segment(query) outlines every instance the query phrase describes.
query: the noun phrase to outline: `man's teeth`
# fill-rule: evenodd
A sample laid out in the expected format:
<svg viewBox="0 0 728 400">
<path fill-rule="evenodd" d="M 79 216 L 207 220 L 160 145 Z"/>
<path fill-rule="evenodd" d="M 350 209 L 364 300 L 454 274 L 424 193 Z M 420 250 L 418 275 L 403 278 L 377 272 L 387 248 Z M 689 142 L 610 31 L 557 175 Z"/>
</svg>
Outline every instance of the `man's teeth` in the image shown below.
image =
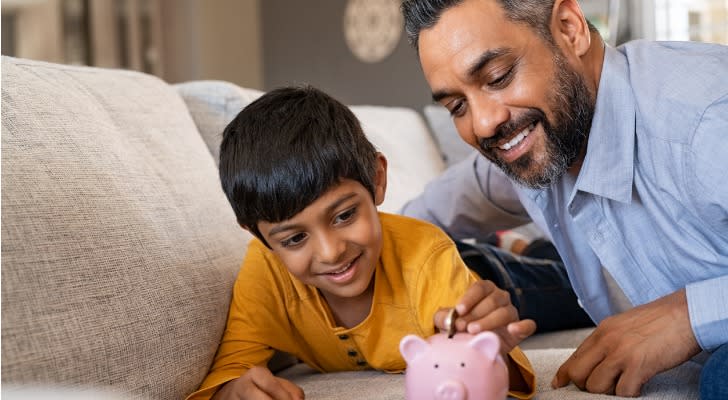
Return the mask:
<svg viewBox="0 0 728 400">
<path fill-rule="evenodd" d="M 527 137 L 530 132 L 534 127 L 534 124 L 531 124 L 521 132 L 508 142 L 498 147 L 501 149 L 506 151 L 514 147 L 518 144 L 526 137 Z"/>
</svg>

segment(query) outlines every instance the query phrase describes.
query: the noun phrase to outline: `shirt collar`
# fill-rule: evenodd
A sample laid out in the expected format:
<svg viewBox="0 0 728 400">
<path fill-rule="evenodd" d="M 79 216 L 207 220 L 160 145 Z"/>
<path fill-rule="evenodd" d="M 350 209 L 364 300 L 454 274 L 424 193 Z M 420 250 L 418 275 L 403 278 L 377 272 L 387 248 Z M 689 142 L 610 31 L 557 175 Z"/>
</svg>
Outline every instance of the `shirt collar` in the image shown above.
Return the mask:
<svg viewBox="0 0 728 400">
<path fill-rule="evenodd" d="M 603 66 L 598 91 L 595 111 L 589 136 L 586 156 L 576 182 L 576 189 L 625 203 L 631 202 L 635 153 L 635 103 L 629 80 L 629 68 L 625 55 L 613 48 L 606 46 Z"/>
</svg>

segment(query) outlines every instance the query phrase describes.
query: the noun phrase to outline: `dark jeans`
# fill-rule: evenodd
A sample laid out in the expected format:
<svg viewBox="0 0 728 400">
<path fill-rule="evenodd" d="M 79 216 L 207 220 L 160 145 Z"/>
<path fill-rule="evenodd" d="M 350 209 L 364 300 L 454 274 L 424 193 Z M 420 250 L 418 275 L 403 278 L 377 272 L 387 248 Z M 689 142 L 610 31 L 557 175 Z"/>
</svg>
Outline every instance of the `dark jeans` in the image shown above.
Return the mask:
<svg viewBox="0 0 728 400">
<path fill-rule="evenodd" d="M 703 367 L 700 378 L 699 386 L 700 396 L 700 400 L 709 400 L 728 399 L 728 344 L 724 344 L 712 353 Z"/>
<path fill-rule="evenodd" d="M 492 245 L 483 243 L 472 245 L 460 242 L 456 242 L 460 254 L 467 266 L 475 272 L 483 279 L 491 280 L 500 288 L 510 292 L 512 302 L 518 310 L 520 319 L 533 319 L 537 325 L 537 332 L 543 332 L 593 326 L 593 322 L 583 309 L 578 305 L 576 296 L 572 288 L 563 263 L 559 260 L 518 256 Z M 549 254 L 558 259 L 558 254 L 545 251 L 543 255 Z M 548 246 L 541 246 L 541 251 Z"/>
</svg>

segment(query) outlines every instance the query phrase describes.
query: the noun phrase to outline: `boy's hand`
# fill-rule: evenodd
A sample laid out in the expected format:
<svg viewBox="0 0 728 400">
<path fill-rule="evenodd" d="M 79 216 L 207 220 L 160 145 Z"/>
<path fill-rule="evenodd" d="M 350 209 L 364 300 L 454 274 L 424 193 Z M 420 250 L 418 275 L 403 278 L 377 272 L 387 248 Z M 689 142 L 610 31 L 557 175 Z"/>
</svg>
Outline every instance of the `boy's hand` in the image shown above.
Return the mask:
<svg viewBox="0 0 728 400">
<path fill-rule="evenodd" d="M 530 319 L 519 321 L 518 312 L 511 302 L 509 293 L 497 287 L 493 282 L 486 280 L 481 280 L 476 282 L 469 288 L 456 305 L 455 308 L 459 315 L 455 322 L 455 327 L 458 332 L 466 331 L 473 334 L 488 330 L 497 333 L 501 340 L 501 351 L 504 356 L 508 353 L 524 339 L 533 334 L 536 328 L 535 322 Z M 434 318 L 435 326 L 442 331 L 446 331 L 445 320 L 449 309 L 440 309 L 435 314 Z"/>
<path fill-rule="evenodd" d="M 219 390 L 215 394 L 212 399 L 215 400 L 226 400 L 230 399 L 241 400 L 302 400 L 305 398 L 303 390 L 298 386 L 288 380 L 274 376 L 268 368 L 256 366 L 252 368 L 240 377 L 227 383 Z"/>
</svg>

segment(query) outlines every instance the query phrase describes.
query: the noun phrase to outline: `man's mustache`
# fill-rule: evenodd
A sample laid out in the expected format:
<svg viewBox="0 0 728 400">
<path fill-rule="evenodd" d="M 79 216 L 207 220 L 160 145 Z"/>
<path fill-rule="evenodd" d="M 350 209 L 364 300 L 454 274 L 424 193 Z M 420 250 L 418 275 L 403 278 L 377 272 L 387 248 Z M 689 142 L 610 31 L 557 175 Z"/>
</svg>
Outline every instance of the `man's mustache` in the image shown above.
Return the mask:
<svg viewBox="0 0 728 400">
<path fill-rule="evenodd" d="M 533 108 L 529 108 L 522 114 L 515 119 L 511 119 L 498 126 L 495 133 L 492 137 L 479 139 L 478 142 L 481 151 L 488 151 L 493 148 L 496 144 L 513 135 L 516 130 L 521 130 L 526 126 L 533 124 L 538 121 L 545 121 L 545 114 L 539 109 Z"/>
</svg>

